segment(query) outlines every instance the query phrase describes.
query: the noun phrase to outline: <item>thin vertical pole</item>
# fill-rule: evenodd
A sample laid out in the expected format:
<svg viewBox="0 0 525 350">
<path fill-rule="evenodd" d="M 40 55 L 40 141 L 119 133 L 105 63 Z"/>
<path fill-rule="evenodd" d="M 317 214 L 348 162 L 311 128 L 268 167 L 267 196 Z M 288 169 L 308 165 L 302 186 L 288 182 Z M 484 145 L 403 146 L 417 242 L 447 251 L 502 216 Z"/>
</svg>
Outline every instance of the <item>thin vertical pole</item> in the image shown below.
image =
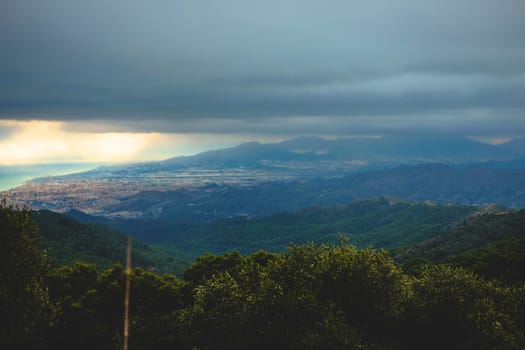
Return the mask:
<svg viewBox="0 0 525 350">
<path fill-rule="evenodd" d="M 125 278 L 125 289 L 124 312 L 124 342 L 123 349 L 128 350 L 129 326 L 129 311 L 130 289 L 131 263 L 131 256 L 132 238 L 128 236 L 127 251 L 126 263 Z"/>
</svg>

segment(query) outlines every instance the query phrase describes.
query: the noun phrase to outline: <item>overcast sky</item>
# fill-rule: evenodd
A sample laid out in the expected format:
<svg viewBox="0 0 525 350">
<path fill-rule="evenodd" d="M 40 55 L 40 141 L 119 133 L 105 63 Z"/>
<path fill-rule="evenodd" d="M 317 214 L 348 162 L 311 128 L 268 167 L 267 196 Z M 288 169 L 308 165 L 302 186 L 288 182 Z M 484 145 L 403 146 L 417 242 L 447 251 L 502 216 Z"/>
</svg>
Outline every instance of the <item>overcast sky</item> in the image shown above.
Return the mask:
<svg viewBox="0 0 525 350">
<path fill-rule="evenodd" d="M 525 130 L 525 0 L 395 0 L 254 1 L 246 0 L 83 0 L 1 0 L 0 8 L 0 155 L 7 156 L 6 142 L 33 128 L 49 127 L 64 136 L 124 135 L 189 138 L 199 135 L 195 140 L 235 140 L 256 137 L 263 139 L 308 134 L 339 135 L 439 132 L 488 137 L 524 137 Z"/>
</svg>

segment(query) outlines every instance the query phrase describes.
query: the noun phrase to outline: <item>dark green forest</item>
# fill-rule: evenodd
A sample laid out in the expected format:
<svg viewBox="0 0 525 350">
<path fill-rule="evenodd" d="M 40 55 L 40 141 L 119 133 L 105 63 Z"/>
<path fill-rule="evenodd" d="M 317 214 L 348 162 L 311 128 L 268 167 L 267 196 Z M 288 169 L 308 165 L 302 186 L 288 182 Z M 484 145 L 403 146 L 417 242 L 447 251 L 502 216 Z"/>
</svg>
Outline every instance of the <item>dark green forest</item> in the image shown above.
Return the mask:
<svg viewBox="0 0 525 350">
<path fill-rule="evenodd" d="M 455 249 L 437 242 L 433 247 L 441 247 L 440 259 L 420 254 L 427 242 L 397 253 L 406 259 L 397 263 L 387 251 L 369 248 L 359 249 L 340 238 L 340 242 L 326 244 L 308 243 L 293 245 L 278 253 L 260 251 L 245 255 L 234 252 L 219 255 L 207 254 L 200 256 L 178 277 L 138 266 L 131 271 L 130 349 L 330 349 L 525 349 L 525 279 L 522 271 L 515 271 L 525 260 L 523 245 L 515 243 L 523 238 L 525 211 L 477 216 L 445 234 L 457 234 Z M 126 272 L 120 264 L 107 267 L 81 262 L 60 266 L 49 257 L 32 211 L 0 206 L 0 307 L 3 312 L 0 327 L 0 348 L 117 349 L 122 347 L 124 284 Z M 490 265 L 493 260 L 498 262 L 492 271 L 478 267 Z M 410 260 L 410 251 L 418 253 Z M 469 239 L 463 232 L 472 234 Z"/>
<path fill-rule="evenodd" d="M 349 238 L 351 243 L 359 248 L 373 247 L 399 251 L 405 247 L 436 237 L 456 226 L 470 216 L 486 209 L 482 207 L 451 205 L 440 205 L 432 203 L 418 203 L 390 198 L 379 198 L 326 207 L 313 206 L 294 212 L 287 212 L 265 217 L 235 217 L 207 223 L 198 223 L 169 226 L 164 229 L 166 239 L 156 242 L 158 226 L 153 225 L 149 231 L 149 235 L 142 238 L 149 243 L 145 244 L 136 239 L 133 260 L 135 265 L 162 273 L 169 272 L 180 276 L 186 267 L 199 256 L 208 252 L 218 254 L 228 251 L 235 251 L 248 255 L 262 249 L 271 252 L 283 252 L 290 243 L 299 244 L 310 242 L 321 244 L 336 244 L 341 234 Z M 39 226 L 44 246 L 54 265 L 64 265 L 71 264 L 78 260 L 95 263 L 99 268 L 108 268 L 116 261 L 123 263 L 127 235 L 110 225 L 101 223 L 80 223 L 75 219 L 45 210 L 33 212 L 33 218 Z"/>
<path fill-rule="evenodd" d="M 202 224 L 191 224 L 187 223 L 164 228 L 164 237 L 159 241 L 158 232 L 151 230 L 148 236 L 144 235 L 142 239 L 167 247 L 173 253 L 190 261 L 207 252 L 219 254 L 223 252 L 235 250 L 243 254 L 250 254 L 261 249 L 273 252 L 283 251 L 291 243 L 300 244 L 309 242 L 333 244 L 337 243 L 339 234 L 343 234 L 349 238 L 352 244 L 360 248 L 372 247 L 390 249 L 408 246 L 438 236 L 478 211 L 480 207 L 453 205 L 440 205 L 432 203 L 419 203 L 389 198 L 380 198 L 372 200 L 363 200 L 326 207 L 320 206 L 309 207 L 293 212 L 286 212 L 264 217 L 235 217 Z"/>
<path fill-rule="evenodd" d="M 403 249 L 397 249 L 394 258 L 406 271 L 412 271 L 425 264 L 446 263 L 453 266 L 466 267 L 478 274 L 490 279 L 498 279 L 511 283 L 525 281 L 525 210 L 517 211 L 488 213 L 475 215 L 451 230 L 440 235 Z"/>
<path fill-rule="evenodd" d="M 43 249 L 44 247 L 52 265 L 56 266 L 71 265 L 77 261 L 90 262 L 102 269 L 109 268 L 116 262 L 125 263 L 125 256 L 127 240 L 127 235 L 107 224 L 95 223 L 82 224 L 64 215 L 46 210 L 32 211 L 32 218 L 39 228 Z M 156 246 L 145 244 L 135 239 L 132 258 L 134 265 L 142 267 L 146 270 L 162 273 L 174 273 L 180 275 L 189 264 L 185 261 L 180 259 Z"/>
</svg>

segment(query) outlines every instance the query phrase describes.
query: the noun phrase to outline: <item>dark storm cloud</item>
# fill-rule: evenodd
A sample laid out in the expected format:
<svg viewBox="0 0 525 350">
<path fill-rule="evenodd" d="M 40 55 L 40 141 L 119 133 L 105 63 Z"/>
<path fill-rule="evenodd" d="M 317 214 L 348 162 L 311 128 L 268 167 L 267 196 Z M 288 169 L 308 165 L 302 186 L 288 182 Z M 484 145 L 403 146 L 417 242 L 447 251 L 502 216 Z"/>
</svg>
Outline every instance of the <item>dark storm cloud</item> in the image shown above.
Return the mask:
<svg viewBox="0 0 525 350">
<path fill-rule="evenodd" d="M 2 1 L 0 12 L 0 117 L 4 119 L 54 119 L 79 122 L 74 127 L 104 124 L 107 129 L 187 132 L 382 133 L 398 130 L 438 129 L 481 134 L 493 132 L 524 135 L 525 102 L 525 4 L 522 0 L 480 1 L 248 1 L 35 1 Z"/>
</svg>

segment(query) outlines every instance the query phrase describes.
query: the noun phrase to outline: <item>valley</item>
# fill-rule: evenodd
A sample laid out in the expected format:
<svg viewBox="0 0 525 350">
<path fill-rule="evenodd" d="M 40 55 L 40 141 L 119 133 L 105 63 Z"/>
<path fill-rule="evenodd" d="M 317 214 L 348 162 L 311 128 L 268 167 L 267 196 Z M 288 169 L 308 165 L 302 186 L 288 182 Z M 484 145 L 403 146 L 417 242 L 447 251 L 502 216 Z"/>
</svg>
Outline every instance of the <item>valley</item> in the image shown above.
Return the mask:
<svg viewBox="0 0 525 350">
<path fill-rule="evenodd" d="M 68 175 L 37 178 L 0 194 L 14 203 L 25 204 L 36 209 L 46 209 L 62 212 L 78 210 L 91 215 L 114 219 L 182 218 L 200 221 L 207 221 L 234 216 L 260 216 L 315 205 L 332 205 L 350 202 L 354 200 L 390 196 L 409 200 L 471 205 L 496 204 L 514 208 L 525 207 L 525 169 L 523 162 L 524 151 L 519 147 L 521 139 L 498 147 L 462 138 L 437 138 L 406 140 L 390 137 L 346 139 L 299 138 L 272 144 L 247 143 L 231 148 L 206 152 L 192 156 L 172 158 L 164 161 L 107 166 L 100 166 L 92 170 Z"/>
<path fill-rule="evenodd" d="M 337 233 L 347 234 L 357 246 L 392 247 L 417 241 L 412 234 L 425 239 L 443 230 L 439 229 L 489 205 L 517 209 L 525 207 L 525 168 L 522 163 L 519 141 L 506 145 L 492 146 L 466 139 L 430 139 L 425 143 L 390 138 L 382 139 L 342 139 L 300 138 L 273 144 L 246 143 L 232 148 L 206 152 L 188 157 L 179 157 L 156 162 L 100 166 L 92 170 L 67 175 L 37 178 L 0 194 L 11 203 L 28 206 L 35 210 L 49 210 L 65 214 L 81 222 L 109 224 L 145 242 L 173 246 L 175 252 L 191 259 L 207 251 L 218 253 L 234 249 L 246 253 L 262 249 L 279 251 L 292 242 L 335 242 Z M 409 221 L 387 215 L 388 232 L 397 230 L 397 237 L 385 239 L 381 228 L 366 230 L 335 218 L 341 213 L 361 206 L 370 207 L 373 214 L 379 205 L 388 212 L 405 206 L 415 210 L 458 211 L 460 216 L 445 217 L 429 222 L 415 220 Z M 334 222 L 292 223 L 305 218 L 301 213 L 317 211 L 334 218 Z M 365 221 L 377 223 L 384 219 L 370 214 Z M 457 153 L 448 143 L 462 147 Z M 496 158 L 488 163 L 483 154 Z"/>
<path fill-rule="evenodd" d="M 0 10 L 0 349 L 238 350 L 525 350 L 525 1 L 207 1 L 106 1 L 4 0 Z"/>
<path fill-rule="evenodd" d="M 251 340 L 262 330 L 289 348 L 288 336 L 279 335 L 282 328 L 302 339 L 304 333 L 313 338 L 312 349 L 325 348 L 339 329 L 355 329 L 360 333 L 341 333 L 334 349 L 344 348 L 344 344 L 387 344 L 386 349 L 452 348 L 460 341 L 464 349 L 481 339 L 494 339 L 506 348 L 520 348 L 523 337 L 523 286 L 525 266 L 525 170 L 520 146 L 509 152 L 502 148 L 459 139 L 464 154 L 454 154 L 443 140 L 433 146 L 401 141 L 369 140 L 325 140 L 308 138 L 267 145 L 248 143 L 237 147 L 156 162 L 100 166 L 92 170 L 68 175 L 36 178 L 0 194 L 5 199 L 0 208 L 0 248 L 11 247 L 2 254 L 9 288 L 28 297 L 20 303 L 28 319 L 32 315 L 35 297 L 43 298 L 39 306 L 49 320 L 44 322 L 46 344 L 71 347 L 80 336 L 88 348 L 110 348 L 120 330 L 124 275 L 131 278 L 133 333 L 137 348 L 195 348 L 213 338 L 222 343 L 226 334 L 235 334 L 246 347 L 258 348 Z M 444 341 L 429 348 L 426 334 L 436 332 L 458 332 L 452 342 Z M 128 235 L 133 237 L 132 270 L 128 274 L 123 268 Z M 463 321 L 490 316 L 489 326 Z M 508 338 L 493 330 L 492 324 L 505 324 Z M 441 311 L 444 307 L 458 322 L 443 321 Z M 18 279 L 25 274 L 31 278 L 20 292 Z M 323 320 L 323 339 L 318 343 L 317 325 Z M 213 335 L 223 324 L 232 329 Z M 413 337 L 414 329 L 422 330 L 422 337 Z M 304 324 L 304 310 L 309 310 L 308 320 Z M 462 332 L 467 324 L 473 335 Z M 370 321 L 369 315 L 375 312 L 375 321 Z M 203 348 L 217 348 L 215 343 Z"/>
</svg>

